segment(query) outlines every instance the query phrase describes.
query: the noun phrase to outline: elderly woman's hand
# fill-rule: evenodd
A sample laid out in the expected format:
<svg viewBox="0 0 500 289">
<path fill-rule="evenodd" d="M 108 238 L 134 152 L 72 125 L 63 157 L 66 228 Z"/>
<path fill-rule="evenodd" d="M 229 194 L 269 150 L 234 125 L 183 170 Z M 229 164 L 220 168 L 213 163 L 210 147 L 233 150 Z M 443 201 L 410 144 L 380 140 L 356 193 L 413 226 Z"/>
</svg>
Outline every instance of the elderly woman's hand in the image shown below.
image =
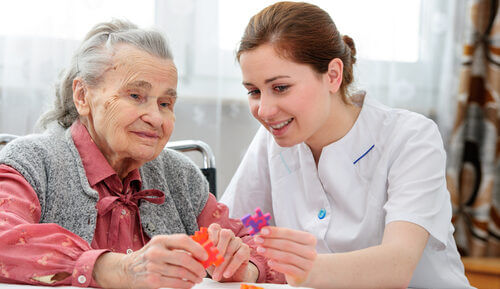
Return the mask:
<svg viewBox="0 0 500 289">
<path fill-rule="evenodd" d="M 163 235 L 153 237 L 144 247 L 137 251 L 127 255 L 112 253 L 106 253 L 99 257 L 94 267 L 94 278 L 99 285 L 105 288 L 159 288 L 163 287 L 174 288 L 191 288 L 197 283 L 202 282 L 202 278 L 206 275 L 205 268 L 195 259 L 206 260 L 208 256 L 203 247 L 186 235 L 180 234 L 175 235 Z"/>
<path fill-rule="evenodd" d="M 226 229 L 222 229 L 219 224 L 213 223 L 208 228 L 209 238 L 219 251 L 219 252 L 224 258 L 223 263 L 217 267 L 212 266 L 207 269 L 213 280 L 218 281 L 226 282 L 230 281 L 237 282 L 243 281 L 248 282 L 255 282 L 258 276 L 257 268 L 252 264 L 249 265 L 250 250 L 248 245 L 244 244 L 240 238 L 234 235 L 233 231 Z"/>
</svg>

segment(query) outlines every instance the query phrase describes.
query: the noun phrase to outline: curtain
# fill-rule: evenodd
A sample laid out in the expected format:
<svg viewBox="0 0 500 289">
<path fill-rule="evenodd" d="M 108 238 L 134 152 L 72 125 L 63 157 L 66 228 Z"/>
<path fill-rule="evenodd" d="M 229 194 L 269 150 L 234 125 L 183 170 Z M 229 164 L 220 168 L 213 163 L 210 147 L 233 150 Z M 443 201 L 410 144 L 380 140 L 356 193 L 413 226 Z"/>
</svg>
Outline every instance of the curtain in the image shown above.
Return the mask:
<svg viewBox="0 0 500 289">
<path fill-rule="evenodd" d="M 126 18 L 142 27 L 153 26 L 165 33 L 173 50 L 174 60 L 179 70 L 178 100 L 175 110 L 177 122 L 171 140 L 196 139 L 204 141 L 210 145 L 216 157 L 218 191 L 220 195 L 228 184 L 259 125 L 249 113 L 246 91 L 241 84 L 241 75 L 234 53 L 249 17 L 276 0 L 233 1 L 229 0 L 44 0 L 17 0 L 3 2 L 0 11 L 0 132 L 21 135 L 31 133 L 36 120 L 53 102 L 54 84 L 60 71 L 68 65 L 72 53 L 86 33 L 94 24 L 114 18 Z M 353 37 L 358 51 L 358 60 L 355 68 L 356 88 L 367 90 L 369 96 L 389 105 L 413 110 L 436 119 L 444 136 L 454 119 L 441 119 L 451 116 L 449 101 L 451 90 L 445 90 L 447 94 L 440 94 L 441 83 L 449 78 L 451 87 L 456 87 L 454 75 L 456 68 L 447 67 L 443 70 L 442 61 L 455 54 L 455 47 L 444 45 L 461 28 L 455 25 L 455 3 L 465 0 L 377 0 L 308 0 L 329 12 L 341 32 Z M 192 157 L 196 163 L 202 162 L 195 153 Z M 411 52 L 409 57 L 401 57 L 402 52 Z"/>
<path fill-rule="evenodd" d="M 500 21 L 498 0 L 474 0 L 468 2 L 465 18 L 465 32 L 457 97 L 455 119 L 448 149 L 447 180 L 453 207 L 453 221 L 456 227 L 455 238 L 462 255 L 478 257 L 483 256 L 500 256 L 500 120 L 498 107 L 500 92 Z"/>
</svg>

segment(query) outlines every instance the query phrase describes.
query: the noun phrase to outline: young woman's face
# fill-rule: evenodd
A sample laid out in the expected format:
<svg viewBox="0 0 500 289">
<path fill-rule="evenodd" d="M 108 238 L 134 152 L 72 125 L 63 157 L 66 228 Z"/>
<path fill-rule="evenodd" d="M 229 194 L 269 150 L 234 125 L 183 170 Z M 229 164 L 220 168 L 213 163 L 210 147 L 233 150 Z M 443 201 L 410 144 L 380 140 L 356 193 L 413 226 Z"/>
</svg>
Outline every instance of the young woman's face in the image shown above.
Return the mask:
<svg viewBox="0 0 500 289">
<path fill-rule="evenodd" d="M 288 147 L 304 142 L 322 132 L 328 126 L 327 122 L 331 113 L 331 102 L 330 87 L 327 74 L 318 74 L 308 65 L 296 63 L 277 54 L 272 45 L 264 44 L 253 50 L 245 52 L 239 56 L 244 85 L 248 91 L 250 110 L 253 115 L 267 130 L 271 132 L 279 146 Z"/>
</svg>

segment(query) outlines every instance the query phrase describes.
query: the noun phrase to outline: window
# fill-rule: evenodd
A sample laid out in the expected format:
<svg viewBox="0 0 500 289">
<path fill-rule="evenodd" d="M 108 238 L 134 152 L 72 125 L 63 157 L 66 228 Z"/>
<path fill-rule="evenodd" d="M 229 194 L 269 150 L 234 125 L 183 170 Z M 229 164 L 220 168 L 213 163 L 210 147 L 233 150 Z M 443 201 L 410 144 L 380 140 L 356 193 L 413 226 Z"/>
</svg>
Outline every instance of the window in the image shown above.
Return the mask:
<svg viewBox="0 0 500 289">
<path fill-rule="evenodd" d="M 154 25 L 155 5 L 155 0 L 143 0 L 139 2 L 131 0 L 108 0 L 104 1 L 96 0 L 75 1 L 55 0 L 46 0 L 42 1 L 34 0 L 17 0 L 15 1 L 4 1 L 0 10 L 0 35 L 7 36 L 27 36 L 46 37 L 62 39 L 72 39 L 80 41 L 90 29 L 94 25 L 100 22 L 109 21 L 111 17 L 118 18 L 125 18 L 143 27 L 149 27 Z"/>
<path fill-rule="evenodd" d="M 359 47 L 359 53 L 358 57 L 369 60 L 382 61 L 417 62 L 419 55 L 420 0 L 381 0 L 377 1 L 367 0 L 327 0 L 319 1 L 308 1 L 317 5 L 329 13 L 341 33 L 346 34 L 353 38 L 357 47 Z M 251 16 L 257 13 L 263 8 L 276 1 L 263 0 L 243 1 L 219 0 L 219 47 L 224 50 L 235 50 L 240 38 Z"/>
</svg>

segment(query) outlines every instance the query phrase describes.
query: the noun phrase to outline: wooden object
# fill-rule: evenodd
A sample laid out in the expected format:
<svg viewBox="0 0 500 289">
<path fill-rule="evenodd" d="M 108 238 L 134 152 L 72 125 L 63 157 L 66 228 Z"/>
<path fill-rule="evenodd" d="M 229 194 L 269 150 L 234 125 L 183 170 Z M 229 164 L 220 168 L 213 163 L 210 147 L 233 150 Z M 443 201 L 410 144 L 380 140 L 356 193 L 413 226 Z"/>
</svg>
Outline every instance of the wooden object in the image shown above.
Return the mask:
<svg viewBox="0 0 500 289">
<path fill-rule="evenodd" d="M 463 257 L 462 260 L 464 264 L 466 277 L 469 279 L 470 284 L 478 289 L 483 289 L 500 288 L 500 258 L 485 258 Z"/>
</svg>

